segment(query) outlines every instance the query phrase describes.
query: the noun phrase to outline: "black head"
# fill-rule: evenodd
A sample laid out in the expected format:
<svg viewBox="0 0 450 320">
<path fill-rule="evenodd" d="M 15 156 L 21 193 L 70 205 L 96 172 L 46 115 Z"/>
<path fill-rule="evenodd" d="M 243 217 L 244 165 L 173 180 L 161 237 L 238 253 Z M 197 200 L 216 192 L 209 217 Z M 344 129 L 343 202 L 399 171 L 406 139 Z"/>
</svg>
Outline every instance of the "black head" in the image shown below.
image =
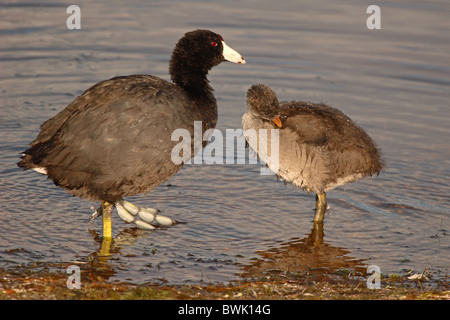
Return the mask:
<svg viewBox="0 0 450 320">
<path fill-rule="evenodd" d="M 177 84 L 183 87 L 189 87 L 198 86 L 198 82 L 205 82 L 206 76 L 210 69 L 224 61 L 228 61 L 236 63 L 246 63 L 240 54 L 226 45 L 223 39 L 220 35 L 208 30 L 196 30 L 187 33 L 179 40 L 174 49 L 170 63 L 170 72 L 172 80 Z"/>
<path fill-rule="evenodd" d="M 256 116 L 261 118 L 265 120 L 272 121 L 279 115 L 279 103 L 275 93 L 268 87 L 262 84 L 258 84 L 252 86 L 247 92 L 247 105 L 249 110 Z"/>
</svg>

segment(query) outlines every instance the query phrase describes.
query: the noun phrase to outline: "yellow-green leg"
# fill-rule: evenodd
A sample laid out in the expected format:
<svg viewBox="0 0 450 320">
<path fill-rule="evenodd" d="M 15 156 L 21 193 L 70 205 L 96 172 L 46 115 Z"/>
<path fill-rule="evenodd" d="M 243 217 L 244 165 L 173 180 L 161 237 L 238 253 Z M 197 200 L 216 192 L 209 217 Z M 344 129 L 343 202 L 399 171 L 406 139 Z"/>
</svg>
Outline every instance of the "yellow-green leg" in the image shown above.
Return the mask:
<svg viewBox="0 0 450 320">
<path fill-rule="evenodd" d="M 325 193 L 321 193 L 316 195 L 316 210 L 314 219 L 314 223 L 321 223 L 323 222 L 325 213 L 327 206 L 326 196 Z"/>
<path fill-rule="evenodd" d="M 109 203 L 106 201 L 102 201 L 101 208 L 102 208 L 103 228 L 103 238 L 112 238 L 112 223 L 111 216 L 112 218 L 113 205 Z"/>
<path fill-rule="evenodd" d="M 102 244 L 100 252 L 100 255 L 105 256 L 110 255 L 110 249 L 112 238 L 112 221 L 111 216 L 112 218 L 113 205 L 109 203 L 106 201 L 102 201 L 101 206 L 102 217 L 103 223 L 103 233 Z"/>
</svg>

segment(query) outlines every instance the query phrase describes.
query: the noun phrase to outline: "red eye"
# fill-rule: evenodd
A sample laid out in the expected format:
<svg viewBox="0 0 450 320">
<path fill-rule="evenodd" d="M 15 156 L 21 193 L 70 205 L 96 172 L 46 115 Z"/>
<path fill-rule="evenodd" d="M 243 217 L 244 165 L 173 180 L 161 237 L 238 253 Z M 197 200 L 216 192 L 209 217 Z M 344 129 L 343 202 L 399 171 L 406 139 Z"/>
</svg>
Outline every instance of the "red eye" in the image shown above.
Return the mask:
<svg viewBox="0 0 450 320">
<path fill-rule="evenodd" d="M 211 41 L 211 46 L 216 47 L 218 45 L 217 42 L 213 41 L 212 43 Z"/>
</svg>

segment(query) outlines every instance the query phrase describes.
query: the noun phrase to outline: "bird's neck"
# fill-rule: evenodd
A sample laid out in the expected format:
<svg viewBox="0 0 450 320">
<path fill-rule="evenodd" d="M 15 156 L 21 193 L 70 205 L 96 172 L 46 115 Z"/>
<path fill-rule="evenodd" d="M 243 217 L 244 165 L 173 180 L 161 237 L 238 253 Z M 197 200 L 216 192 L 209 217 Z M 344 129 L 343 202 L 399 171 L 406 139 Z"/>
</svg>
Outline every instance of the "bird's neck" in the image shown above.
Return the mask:
<svg viewBox="0 0 450 320">
<path fill-rule="evenodd" d="M 209 84 L 207 77 L 208 73 L 208 68 L 202 65 L 198 64 L 198 61 L 191 61 L 186 57 L 181 57 L 174 55 L 170 61 L 169 70 L 172 81 L 177 85 L 185 90 L 189 94 L 195 96 L 209 96 L 213 90 Z"/>
<path fill-rule="evenodd" d="M 209 96 L 213 90 L 209 84 L 206 74 L 200 73 L 193 73 L 192 71 L 188 73 L 178 73 L 176 76 L 172 75 L 172 81 L 177 85 L 185 90 L 189 95 L 196 96 Z"/>
</svg>

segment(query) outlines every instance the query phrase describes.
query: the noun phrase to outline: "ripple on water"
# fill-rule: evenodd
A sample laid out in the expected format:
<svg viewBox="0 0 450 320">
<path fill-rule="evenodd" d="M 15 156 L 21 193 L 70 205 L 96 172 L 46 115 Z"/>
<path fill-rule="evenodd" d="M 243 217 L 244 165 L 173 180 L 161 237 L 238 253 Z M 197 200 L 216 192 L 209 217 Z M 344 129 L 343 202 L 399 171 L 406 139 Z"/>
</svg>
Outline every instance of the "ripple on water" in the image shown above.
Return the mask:
<svg viewBox="0 0 450 320">
<path fill-rule="evenodd" d="M 0 268 L 40 265 L 61 270 L 73 262 L 85 266 L 99 258 L 101 222 L 87 220 L 97 204 L 72 197 L 41 175 L 20 170 L 16 165 L 19 155 L 36 135 L 40 124 L 60 110 L 84 90 L 96 82 L 113 76 L 135 73 L 150 73 L 166 78 L 170 51 L 187 26 L 202 25 L 218 31 L 246 58 L 248 65 L 222 64 L 210 72 L 209 77 L 219 104 L 219 129 L 240 128 L 242 114 L 246 111 L 245 94 L 250 85 L 261 82 L 271 86 L 284 100 L 299 99 L 327 103 L 342 110 L 370 133 L 382 149 L 387 167 L 377 178 L 368 179 L 334 190 L 327 195 L 330 208 L 327 214 L 322 237 L 311 228 L 315 197 L 271 177 L 260 175 L 260 165 L 187 165 L 175 176 L 149 194 L 129 198 L 138 204 L 157 207 L 165 214 L 185 223 L 170 228 L 146 232 L 132 228 L 115 217 L 111 255 L 101 269 L 103 276 L 111 281 L 178 283 L 228 282 L 242 277 L 253 278 L 293 270 L 297 273 L 331 273 L 376 263 L 384 274 L 413 269 L 420 272 L 426 268 L 443 277 L 449 266 L 449 223 L 450 167 L 448 113 L 448 54 L 450 50 L 445 31 L 445 10 L 389 7 L 386 12 L 397 17 L 388 32 L 368 34 L 361 22 L 356 1 L 331 6 L 326 10 L 314 3 L 306 4 L 299 11 L 296 4 L 282 1 L 255 6 L 252 1 L 243 3 L 238 8 L 219 2 L 194 3 L 152 1 L 157 10 L 141 10 L 149 4 L 138 0 L 117 6 L 98 3 L 84 15 L 82 32 L 70 32 L 60 25 L 60 7 L 44 1 L 42 9 L 24 10 L 29 5 L 3 5 L 5 32 L 2 36 L 2 58 L 0 127 Z M 30 25 L 25 28 L 17 24 L 17 15 Z M 433 7 L 441 9 L 444 3 L 438 1 Z M 174 11 L 172 5 L 179 5 L 183 10 Z M 414 20 L 414 26 L 404 29 Z"/>
</svg>

